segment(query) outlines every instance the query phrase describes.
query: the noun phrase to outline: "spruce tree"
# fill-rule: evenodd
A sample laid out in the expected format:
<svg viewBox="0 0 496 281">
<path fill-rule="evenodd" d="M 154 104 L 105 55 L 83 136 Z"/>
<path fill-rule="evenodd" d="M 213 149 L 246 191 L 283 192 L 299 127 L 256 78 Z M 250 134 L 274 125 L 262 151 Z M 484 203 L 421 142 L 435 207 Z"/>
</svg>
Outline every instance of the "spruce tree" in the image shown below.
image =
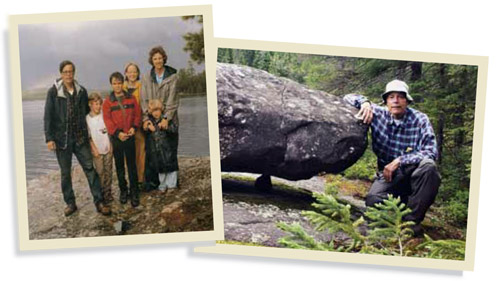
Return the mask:
<svg viewBox="0 0 496 281">
<path fill-rule="evenodd" d="M 297 223 L 288 224 L 283 222 L 277 223 L 277 227 L 288 234 L 277 241 L 283 246 L 296 249 L 302 249 L 328 251 L 351 252 L 374 254 L 406 256 L 411 255 L 434 258 L 464 259 L 465 242 L 460 240 L 441 240 L 435 241 L 426 236 L 426 241 L 416 248 L 420 250 L 420 254 L 405 250 L 404 245 L 411 236 L 412 232 L 410 227 L 414 222 L 403 221 L 403 217 L 411 212 L 399 199 L 391 195 L 380 204 L 367 208 L 365 215 L 369 221 L 368 225 L 369 231 L 364 235 L 359 227 L 366 223 L 362 216 L 357 219 L 352 218 L 350 205 L 341 203 L 333 196 L 329 194 L 314 193 L 317 202 L 311 205 L 317 210 L 302 212 L 303 216 L 308 219 L 316 231 L 327 232 L 332 235 L 329 241 L 318 241 L 310 235 Z M 351 238 L 349 242 L 335 241 L 333 235 L 339 232 L 344 233 Z"/>
</svg>

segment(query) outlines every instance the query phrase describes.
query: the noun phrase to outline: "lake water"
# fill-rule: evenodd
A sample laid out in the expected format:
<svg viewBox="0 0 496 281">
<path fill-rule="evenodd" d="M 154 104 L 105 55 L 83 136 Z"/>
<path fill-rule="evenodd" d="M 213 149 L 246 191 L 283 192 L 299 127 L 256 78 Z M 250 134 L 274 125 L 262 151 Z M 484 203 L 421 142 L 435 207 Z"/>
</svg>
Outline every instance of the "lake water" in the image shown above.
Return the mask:
<svg viewBox="0 0 496 281">
<path fill-rule="evenodd" d="M 26 167 L 26 179 L 29 180 L 35 178 L 40 175 L 59 169 L 55 154 L 54 152 L 48 151 L 45 141 L 43 121 L 44 109 L 45 100 L 36 100 L 32 101 L 23 101 L 23 118 L 25 149 Z M 183 98 L 180 100 L 179 115 L 179 141 L 178 154 L 185 156 L 209 156 L 209 143 L 207 111 L 207 103 L 205 95 L 200 97 L 193 97 Z M 78 162 L 73 155 L 73 164 Z"/>
</svg>

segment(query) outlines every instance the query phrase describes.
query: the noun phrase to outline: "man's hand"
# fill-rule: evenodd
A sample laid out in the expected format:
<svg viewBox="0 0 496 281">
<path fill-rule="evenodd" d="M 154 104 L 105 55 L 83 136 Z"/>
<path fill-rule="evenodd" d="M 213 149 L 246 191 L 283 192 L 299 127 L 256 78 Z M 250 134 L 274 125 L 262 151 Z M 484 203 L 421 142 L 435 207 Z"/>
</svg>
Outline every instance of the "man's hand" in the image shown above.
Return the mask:
<svg viewBox="0 0 496 281">
<path fill-rule="evenodd" d="M 56 149 L 56 145 L 54 141 L 49 141 L 48 143 L 47 141 L 47 146 L 49 151 L 54 151 Z"/>
<path fill-rule="evenodd" d="M 168 121 L 167 119 L 163 119 L 159 124 L 158 127 L 159 125 L 159 129 L 166 130 L 168 127 Z"/>
<path fill-rule="evenodd" d="M 124 141 L 126 141 L 129 137 L 126 133 L 120 132 L 118 136 L 119 140 Z"/>
<path fill-rule="evenodd" d="M 361 107 L 356 117 L 363 120 L 363 123 L 368 124 L 369 124 L 372 122 L 373 116 L 373 110 L 371 106 L 370 102 L 365 102 L 361 104 Z"/>
<path fill-rule="evenodd" d="M 391 182 L 393 178 L 394 171 L 399 167 L 400 163 L 400 162 L 399 158 L 397 158 L 384 167 L 383 173 L 384 179 L 385 177 L 386 182 Z"/>
<path fill-rule="evenodd" d="M 135 134 L 135 130 L 133 126 L 132 128 L 129 129 L 128 134 L 129 137 L 133 136 Z"/>
</svg>

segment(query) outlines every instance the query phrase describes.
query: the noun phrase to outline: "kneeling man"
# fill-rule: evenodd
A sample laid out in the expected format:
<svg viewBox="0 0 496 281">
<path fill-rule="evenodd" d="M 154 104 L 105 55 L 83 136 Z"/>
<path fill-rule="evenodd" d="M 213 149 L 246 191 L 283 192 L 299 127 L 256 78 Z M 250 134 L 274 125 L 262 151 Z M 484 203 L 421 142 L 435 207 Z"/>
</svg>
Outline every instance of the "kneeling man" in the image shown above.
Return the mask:
<svg viewBox="0 0 496 281">
<path fill-rule="evenodd" d="M 421 235 L 422 231 L 420 224 L 424 218 L 427 211 L 434 201 L 441 181 L 435 162 L 438 153 L 435 135 L 427 115 L 408 106 L 413 100 L 409 93 L 409 87 L 404 81 L 394 80 L 387 84 L 386 91 L 381 95 L 386 108 L 373 104 L 364 97 L 356 94 L 350 94 L 343 97 L 347 102 L 360 109 L 358 117 L 363 119 L 364 123 L 370 124 L 372 136 L 372 148 L 377 157 L 378 169 L 378 176 L 372 185 L 366 198 L 366 206 L 372 206 L 376 203 L 381 203 L 390 194 L 396 197 L 400 196 L 402 201 L 413 211 L 403 219 L 416 222 L 412 228 L 415 236 Z"/>
</svg>

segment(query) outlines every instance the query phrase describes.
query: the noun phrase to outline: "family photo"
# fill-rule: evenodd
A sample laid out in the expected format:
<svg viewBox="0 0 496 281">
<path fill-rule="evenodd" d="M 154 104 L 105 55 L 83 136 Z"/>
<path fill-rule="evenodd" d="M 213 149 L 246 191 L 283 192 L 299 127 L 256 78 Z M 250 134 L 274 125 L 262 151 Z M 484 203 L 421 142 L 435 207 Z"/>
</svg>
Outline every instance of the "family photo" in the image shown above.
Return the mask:
<svg viewBox="0 0 496 281">
<path fill-rule="evenodd" d="M 225 240 L 216 242 L 224 249 L 223 245 L 254 246 L 258 249 L 266 247 L 463 261 L 466 250 L 471 170 L 478 66 L 416 61 L 377 59 L 372 58 L 229 48 L 219 48 L 217 56 L 217 85 Z"/>
<path fill-rule="evenodd" d="M 25 24 L 19 26 L 19 46 L 22 92 L 22 104 L 29 232 L 29 240 L 35 240 L 139 234 L 153 234 L 183 232 L 202 232 L 214 230 L 210 160 L 203 15 L 194 15 L 53 23 Z"/>
</svg>

